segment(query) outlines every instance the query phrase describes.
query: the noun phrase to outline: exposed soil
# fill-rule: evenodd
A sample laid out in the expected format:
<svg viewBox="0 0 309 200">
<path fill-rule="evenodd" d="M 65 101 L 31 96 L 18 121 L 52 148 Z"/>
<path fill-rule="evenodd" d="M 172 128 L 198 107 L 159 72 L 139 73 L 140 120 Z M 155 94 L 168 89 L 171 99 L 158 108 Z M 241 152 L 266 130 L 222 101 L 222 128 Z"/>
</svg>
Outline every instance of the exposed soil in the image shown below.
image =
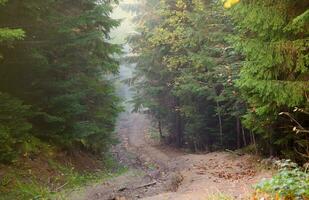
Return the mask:
<svg viewBox="0 0 309 200">
<path fill-rule="evenodd" d="M 106 182 L 93 186 L 87 187 L 82 195 L 76 195 L 70 199 L 97 200 L 110 200 L 114 199 L 118 200 L 133 199 L 161 200 L 166 199 L 185 200 L 212 199 L 212 195 L 223 194 L 229 196 L 235 199 L 247 199 L 252 191 L 251 186 L 264 177 L 270 177 L 270 172 L 258 170 L 257 165 L 257 158 L 247 155 L 239 156 L 226 152 L 219 152 L 200 154 L 190 154 L 182 152 L 178 150 L 162 146 L 149 138 L 149 134 L 150 120 L 143 114 L 133 113 L 135 114 L 124 114 L 119 121 L 117 132 L 122 143 L 113 148 L 113 152 L 119 161 L 129 167 L 129 172 Z"/>
</svg>

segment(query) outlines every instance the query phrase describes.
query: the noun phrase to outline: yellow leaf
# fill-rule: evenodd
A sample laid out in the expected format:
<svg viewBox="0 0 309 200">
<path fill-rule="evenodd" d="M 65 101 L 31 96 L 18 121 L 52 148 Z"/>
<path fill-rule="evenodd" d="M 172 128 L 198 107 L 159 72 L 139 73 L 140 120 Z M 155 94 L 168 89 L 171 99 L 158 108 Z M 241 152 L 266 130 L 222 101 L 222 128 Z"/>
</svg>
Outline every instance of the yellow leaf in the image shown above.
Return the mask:
<svg viewBox="0 0 309 200">
<path fill-rule="evenodd" d="M 227 8 L 231 8 L 231 3 L 228 1 L 227 0 L 224 4 L 224 8 L 229 9 Z"/>
<path fill-rule="evenodd" d="M 226 0 L 224 4 L 224 8 L 228 8 L 227 9 L 232 7 L 234 5 L 238 3 L 239 3 L 240 0 Z"/>
</svg>

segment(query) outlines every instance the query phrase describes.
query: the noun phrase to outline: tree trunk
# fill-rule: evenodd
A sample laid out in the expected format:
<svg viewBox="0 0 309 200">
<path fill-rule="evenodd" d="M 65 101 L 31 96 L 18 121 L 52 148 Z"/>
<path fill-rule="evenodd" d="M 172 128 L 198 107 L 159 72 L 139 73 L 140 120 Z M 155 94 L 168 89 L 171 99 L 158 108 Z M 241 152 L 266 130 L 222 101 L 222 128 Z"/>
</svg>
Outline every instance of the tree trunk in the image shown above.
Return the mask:
<svg viewBox="0 0 309 200">
<path fill-rule="evenodd" d="M 237 132 L 237 147 L 239 150 L 241 143 L 241 142 L 240 139 L 241 141 L 240 136 L 240 121 L 239 117 L 236 118 Z"/>
<path fill-rule="evenodd" d="M 250 134 L 252 139 L 252 141 L 251 141 L 254 146 L 255 150 L 255 154 L 257 155 L 258 153 L 256 143 L 255 136 L 253 132 L 251 130 Z"/>
<path fill-rule="evenodd" d="M 218 115 L 219 124 L 220 138 L 220 143 L 222 147 L 223 145 L 223 137 L 222 122 L 221 113 L 219 110 Z M 220 108 L 219 102 L 217 101 L 216 100 L 217 107 Z"/>
<path fill-rule="evenodd" d="M 243 125 L 241 125 L 242 130 L 243 142 L 244 146 L 247 146 L 247 143 L 244 129 Z"/>
<path fill-rule="evenodd" d="M 269 140 L 268 141 L 269 155 L 270 156 L 274 156 L 274 150 L 272 144 L 272 133 L 270 133 Z"/>
<path fill-rule="evenodd" d="M 175 125 L 176 139 L 176 143 L 178 147 L 181 147 L 182 145 L 182 136 L 183 138 L 182 129 L 182 121 L 181 116 L 178 109 L 179 109 L 180 103 L 179 104 L 179 99 L 176 98 L 175 101 Z"/>
<path fill-rule="evenodd" d="M 177 146 L 180 147 L 182 146 L 182 137 L 181 122 L 181 117 L 179 113 L 178 112 L 177 110 L 176 117 L 176 124 L 175 122 L 176 128 L 176 132 L 177 142 Z"/>
<path fill-rule="evenodd" d="M 197 142 L 195 138 L 194 143 L 194 151 L 197 152 L 198 151 Z"/>
<path fill-rule="evenodd" d="M 161 120 L 159 117 L 158 122 L 158 128 L 160 136 L 161 141 L 163 138 L 163 136 L 161 124 Z"/>
</svg>

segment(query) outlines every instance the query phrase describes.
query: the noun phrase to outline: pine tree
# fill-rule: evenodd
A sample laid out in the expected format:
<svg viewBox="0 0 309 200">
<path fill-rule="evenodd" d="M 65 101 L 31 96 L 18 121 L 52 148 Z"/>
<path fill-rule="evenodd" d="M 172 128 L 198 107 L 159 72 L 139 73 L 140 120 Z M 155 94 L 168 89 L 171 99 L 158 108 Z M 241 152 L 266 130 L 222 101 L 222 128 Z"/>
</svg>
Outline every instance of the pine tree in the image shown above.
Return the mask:
<svg viewBox="0 0 309 200">
<path fill-rule="evenodd" d="M 23 2 L 12 0 L 7 2 L 5 7 L 0 8 L 0 24 L 4 27 L 19 27 L 25 31 L 26 35 L 22 41 L 13 41 L 11 45 L 0 45 L 0 50 L 4 58 L 0 64 L 0 91 L 20 99 L 32 108 L 33 114 L 29 119 L 32 125 L 31 135 L 44 140 L 71 149 L 78 147 L 85 148 L 93 152 L 105 152 L 114 139 L 112 134 L 117 114 L 119 112 L 118 99 L 115 94 L 113 84 L 109 77 L 117 73 L 118 69 L 118 64 L 113 57 L 114 53 L 119 53 L 119 47 L 108 42 L 110 29 L 118 25 L 119 21 L 113 20 L 109 17 L 112 10 L 111 2 L 91 0 L 83 1 L 56 1 L 50 0 L 44 1 L 34 0 Z"/>
<path fill-rule="evenodd" d="M 301 124 L 308 124 L 308 116 L 301 113 L 293 113 L 295 107 L 308 111 L 309 102 L 308 95 L 309 90 L 308 77 L 308 22 L 309 16 L 308 5 L 308 1 L 295 1 L 291 0 L 281 1 L 277 0 L 275 1 L 265 0 L 261 1 L 253 0 L 251 1 L 242 1 L 233 8 L 231 15 L 239 31 L 233 42 L 235 46 L 246 58 L 242 66 L 238 85 L 244 97 L 247 101 L 249 105 L 249 109 L 247 113 L 244 117 L 244 122 L 248 128 L 252 130 L 260 136 L 260 143 L 264 150 L 268 150 L 271 155 L 280 152 L 290 158 L 295 158 L 295 151 L 304 156 L 308 157 L 306 150 L 309 146 L 307 135 L 303 133 L 296 134 L 291 130 L 299 126 L 294 122 L 297 121 Z M 279 113 L 290 113 L 294 115 L 295 121 L 290 121 L 289 117 L 279 116 Z"/>
</svg>

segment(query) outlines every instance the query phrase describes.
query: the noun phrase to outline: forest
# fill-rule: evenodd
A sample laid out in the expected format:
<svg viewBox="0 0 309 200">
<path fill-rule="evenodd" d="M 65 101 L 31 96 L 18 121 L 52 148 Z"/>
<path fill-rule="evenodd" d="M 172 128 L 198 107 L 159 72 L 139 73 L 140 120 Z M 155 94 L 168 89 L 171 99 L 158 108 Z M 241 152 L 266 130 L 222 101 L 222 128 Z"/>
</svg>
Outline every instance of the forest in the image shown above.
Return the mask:
<svg viewBox="0 0 309 200">
<path fill-rule="evenodd" d="M 179 146 L 186 146 L 196 151 L 201 150 L 213 151 L 224 148 L 240 148 L 249 145 L 254 150 L 270 156 L 283 156 L 301 162 L 309 159 L 308 127 L 309 123 L 308 108 L 309 104 L 308 59 L 308 20 L 309 16 L 308 1 L 243 1 L 233 9 L 226 11 L 223 6 L 215 1 L 187 1 L 183 0 L 160 2 L 148 0 L 140 8 L 140 21 L 139 34 L 131 37 L 130 41 L 137 56 L 130 59 L 137 64 L 134 80 L 136 84 L 135 106 L 136 110 L 142 105 L 149 108 L 151 113 L 158 120 L 158 126 L 163 137 L 165 132 L 168 141 Z M 239 1 L 226 1 L 224 6 L 228 8 Z"/>
<path fill-rule="evenodd" d="M 160 145 L 194 154 L 205 154 L 226 151 L 238 154 L 248 154 L 280 162 L 281 167 L 269 182 L 262 182 L 254 189 L 268 194 L 263 199 L 309 199 L 309 191 L 309 89 L 309 2 L 305 0 L 158 0 L 125 1 L 119 5 L 123 10 L 134 15 L 135 32 L 126 34 L 126 40 L 131 49 L 129 55 L 123 52 L 123 45 L 111 43 L 111 32 L 121 25 L 121 20 L 110 17 L 119 1 L 101 0 L 31 0 L 27 1 L 11 0 L 0 0 L 0 199 L 67 199 L 56 195 L 65 187 L 73 188 L 98 177 L 98 167 L 104 175 L 117 176 L 133 166 L 122 167 L 118 158 L 112 155 L 116 145 L 124 142 L 118 127 L 122 127 L 124 111 L 123 101 L 133 105 L 133 109 L 125 112 L 143 113 L 151 118 L 152 127 L 158 135 Z M 120 64 L 133 65 L 133 75 L 120 82 L 129 85 L 133 93 L 133 99 L 122 98 L 117 91 Z M 142 122 L 133 120 L 132 126 Z M 116 149 L 118 155 L 124 150 Z M 159 160 L 158 169 L 163 167 Z M 216 199 L 228 199 L 221 196 Z"/>
</svg>

